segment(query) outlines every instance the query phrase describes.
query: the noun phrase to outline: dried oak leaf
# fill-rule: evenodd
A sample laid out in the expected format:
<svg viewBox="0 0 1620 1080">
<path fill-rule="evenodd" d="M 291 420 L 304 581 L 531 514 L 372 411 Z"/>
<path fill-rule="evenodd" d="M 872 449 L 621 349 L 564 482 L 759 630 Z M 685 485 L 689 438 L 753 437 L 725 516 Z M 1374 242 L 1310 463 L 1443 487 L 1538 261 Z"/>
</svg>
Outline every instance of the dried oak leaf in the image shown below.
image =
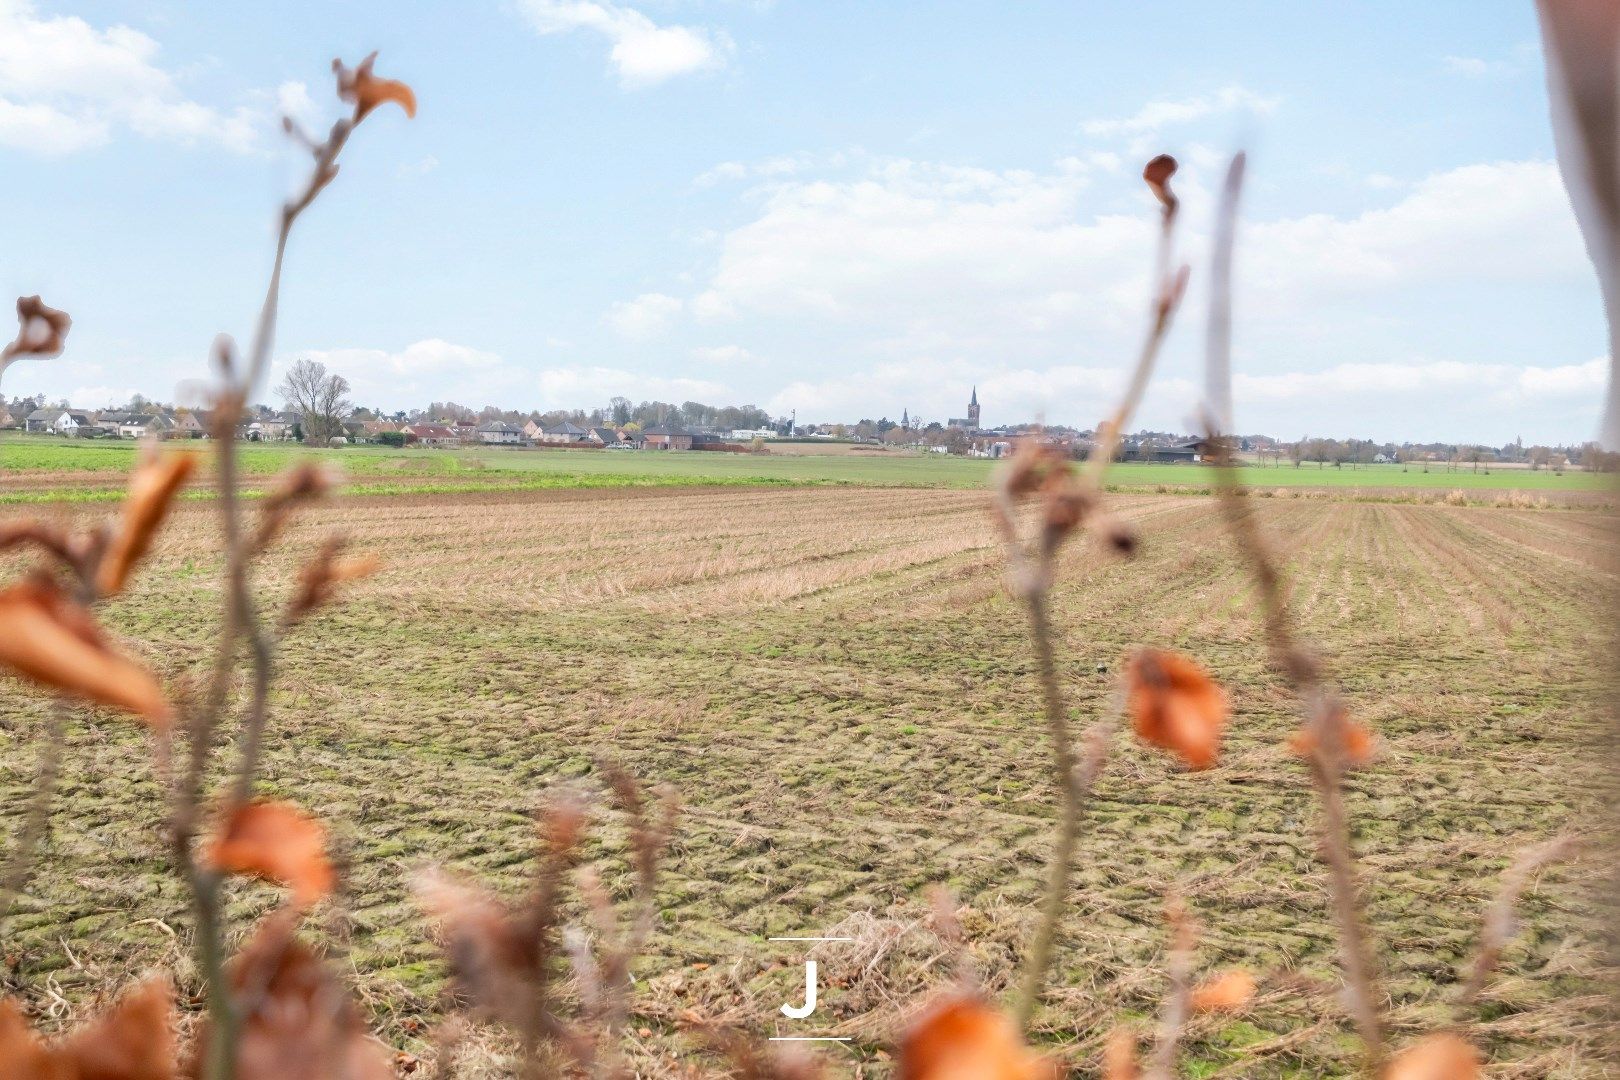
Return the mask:
<svg viewBox="0 0 1620 1080">
<path fill-rule="evenodd" d="M 1257 985 L 1254 976 L 1248 971 L 1241 969 L 1231 969 L 1205 980 L 1191 991 L 1190 1004 L 1193 1010 L 1198 1012 L 1235 1011 L 1246 1007 L 1256 994 Z"/>
<path fill-rule="evenodd" d="M 120 524 L 103 556 L 97 575 L 97 586 L 103 595 L 114 595 L 124 587 L 133 568 L 144 555 L 172 505 L 175 495 L 195 468 L 195 458 L 186 452 L 150 456 L 137 466 L 131 478 Z"/>
<path fill-rule="evenodd" d="M 266 918 L 247 945 L 231 960 L 228 975 L 239 1024 L 235 1069 L 237 1080 L 392 1080 L 395 1076 L 390 1052 L 368 1033 L 365 1020 L 334 973 L 294 933 L 299 912 L 284 907 Z M 205 1020 L 196 1045 L 194 1071 L 206 1062 L 211 1031 Z"/>
<path fill-rule="evenodd" d="M 363 120 L 373 109 L 387 102 L 397 103 L 413 119 L 416 112 L 416 98 L 411 88 L 404 82 L 376 77 L 372 70 L 377 55 L 375 51 L 366 57 L 352 70 L 345 67 L 339 59 L 333 60 L 333 69 L 337 77 L 339 97 L 356 105 L 355 122 Z"/>
<path fill-rule="evenodd" d="M 1192 769 L 1205 769 L 1217 762 L 1221 735 L 1229 715 L 1227 699 L 1220 687 L 1194 661 L 1169 651 L 1145 648 L 1137 650 L 1125 663 L 1126 706 L 1138 736 L 1146 742 L 1179 755 Z"/>
<path fill-rule="evenodd" d="M 1478 1053 L 1470 1043 L 1455 1034 L 1441 1033 L 1425 1037 L 1396 1056 L 1383 1073 L 1384 1080 L 1473 1080 L 1481 1075 L 1481 1063 Z"/>
<path fill-rule="evenodd" d="M 1059 1074 L 1056 1063 L 1039 1055 L 1025 1045 L 1013 1020 L 974 994 L 954 995 L 932 1005 L 909 1027 L 900 1044 L 899 1080 L 1054 1080 Z"/>
<path fill-rule="evenodd" d="M 65 693 L 137 714 L 158 730 L 168 730 L 174 713 L 156 680 L 146 668 L 115 650 L 89 611 L 69 598 L 53 579 L 36 576 L 0 591 L 0 663 L 21 675 Z"/>
<path fill-rule="evenodd" d="M 264 877 L 291 888 L 295 903 L 306 907 L 331 892 L 336 876 L 326 854 L 326 831 L 320 823 L 295 806 L 285 802 L 259 801 L 240 805 L 224 823 L 220 833 L 209 847 L 207 861 L 221 871 Z"/>
</svg>

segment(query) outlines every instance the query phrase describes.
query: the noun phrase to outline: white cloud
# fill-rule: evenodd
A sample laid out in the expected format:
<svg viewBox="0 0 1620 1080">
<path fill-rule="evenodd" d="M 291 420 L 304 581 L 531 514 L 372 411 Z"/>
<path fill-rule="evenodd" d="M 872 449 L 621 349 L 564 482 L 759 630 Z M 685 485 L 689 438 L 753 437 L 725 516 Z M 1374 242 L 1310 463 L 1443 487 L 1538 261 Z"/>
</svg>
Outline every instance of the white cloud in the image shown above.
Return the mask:
<svg viewBox="0 0 1620 1080">
<path fill-rule="evenodd" d="M 488 368 L 499 364 L 501 360 L 498 354 L 433 338 L 413 343 L 396 352 L 372 348 L 347 348 L 299 351 L 292 359 L 307 358 L 321 362 L 345 375 L 348 369 L 357 368 L 378 374 L 413 376 L 427 373 Z"/>
<path fill-rule="evenodd" d="M 1499 57 L 1487 57 L 1448 55 L 1442 57 L 1440 66 L 1443 73 L 1470 79 L 1499 79 L 1513 77 L 1537 67 L 1541 61 L 1540 43 L 1534 39 L 1522 40 Z"/>
<path fill-rule="evenodd" d="M 210 142 L 242 154 L 257 149 L 269 118 L 260 110 L 241 107 L 226 111 L 188 99 L 172 75 L 156 65 L 159 43 L 141 32 L 120 24 L 101 31 L 75 16 L 41 16 L 27 0 L 0 0 L 0 143 L 41 155 L 60 155 L 100 145 L 117 129 L 185 143 Z"/>
<path fill-rule="evenodd" d="M 1085 224 L 1075 220 L 1091 173 L 1076 161 L 1045 174 L 965 168 L 901 160 L 878 164 L 855 179 L 789 181 L 769 187 L 756 218 L 725 235 L 707 286 L 693 303 L 699 319 L 716 320 L 750 316 L 811 317 L 849 324 L 868 324 L 886 336 L 919 334 L 967 343 L 1015 331 L 1023 335 L 1047 330 L 1057 321 L 1087 315 L 1108 323 L 1120 294 L 1145 267 L 1152 227 L 1147 216 L 1100 216 Z"/>
<path fill-rule="evenodd" d="M 769 408 L 813 420 L 908 409 L 934 419 L 961 414 L 967 389 L 976 381 L 990 417 L 1091 424 L 1110 397 L 1115 363 L 1132 352 L 1140 332 L 1153 232 L 1151 210 L 1112 213 L 1122 197 L 1149 202 L 1134 180 L 1095 160 L 1063 160 L 1042 171 L 972 169 L 911 160 L 869 161 L 854 175 L 801 174 L 761 179 L 736 204 L 748 216 L 721 237 L 688 306 L 701 325 L 725 325 L 732 340 L 771 341 L 770 362 L 746 370 L 792 380 L 762 387 Z M 1549 402 L 1542 388 L 1596 378 L 1597 366 L 1529 368 L 1531 343 L 1498 344 L 1489 327 L 1518 328 L 1525 315 L 1490 308 L 1528 287 L 1590 288 L 1588 267 L 1555 165 L 1546 161 L 1472 164 L 1378 191 L 1384 205 L 1356 214 L 1250 218 L 1241 229 L 1238 345 L 1240 370 L 1265 374 L 1302 366 L 1330 370 L 1342 386 L 1405 385 L 1381 398 L 1372 390 L 1359 414 L 1394 423 L 1409 401 L 1409 435 L 1432 431 L 1437 403 L 1463 399 L 1441 381 L 1454 369 L 1458 385 L 1482 389 L 1470 425 L 1512 424 L 1519 403 Z M 1345 420 L 1330 413 L 1331 390 L 1284 394 L 1300 377 L 1277 374 L 1275 383 L 1254 383 L 1254 408 L 1240 404 L 1240 417 L 1260 430 L 1291 429 L 1321 404 L 1320 431 Z M 1145 420 L 1168 428 L 1187 422 L 1197 396 L 1170 393 L 1197 374 L 1196 324 L 1174 335 Z M 1180 246 L 1196 272 L 1183 323 L 1197 323 L 1204 299 L 1198 293 L 1210 215 L 1210 169 L 1190 161 L 1181 186 L 1187 213 Z M 1412 365 L 1328 368 L 1351 359 L 1402 360 L 1423 349 L 1485 363 L 1414 370 Z M 1526 417 L 1525 430 L 1582 435 L 1571 398 L 1567 425 L 1550 409 Z"/>
<path fill-rule="evenodd" d="M 277 113 L 282 116 L 289 117 L 306 128 L 312 128 L 321 113 L 312 98 L 306 84 L 301 81 L 286 81 L 278 86 L 275 96 Z"/>
<path fill-rule="evenodd" d="M 374 398 L 405 404 L 418 394 L 442 394 L 446 385 L 454 385 L 458 394 L 469 397 L 476 393 L 493 393 L 513 379 L 500 354 L 434 338 L 417 341 L 398 351 L 359 347 L 291 351 L 277 358 L 265 387 L 273 393 L 288 366 L 302 358 L 324 363 L 329 370 L 348 379 L 357 398 L 367 402 Z"/>
<path fill-rule="evenodd" d="M 108 137 L 107 122 L 91 117 L 80 117 L 67 114 L 51 106 L 39 103 L 21 104 L 0 98 L 0 144 L 28 151 L 43 156 L 65 155 L 102 144 Z"/>
<path fill-rule="evenodd" d="M 1546 160 L 1469 165 L 1426 177 L 1392 205 L 1345 219 L 1321 214 L 1252 224 L 1246 228 L 1242 269 L 1249 287 L 1258 293 L 1278 297 L 1390 288 L 1422 281 L 1549 280 L 1587 274 L 1586 259 L 1556 164 Z"/>
<path fill-rule="evenodd" d="M 683 309 L 683 303 L 679 298 L 661 293 L 645 293 L 631 300 L 615 303 L 605 319 L 620 336 L 633 341 L 645 341 L 659 336 L 667 330 L 672 320 Z"/>
<path fill-rule="evenodd" d="M 117 387 L 105 385 L 75 387 L 66 396 L 68 401 L 76 408 L 97 409 L 126 404 L 140 391 L 130 387 Z"/>
<path fill-rule="evenodd" d="M 1453 56 L 1445 56 L 1442 61 L 1442 67 L 1448 73 L 1476 77 L 1490 73 L 1491 63 L 1481 58 Z"/>
<path fill-rule="evenodd" d="M 428 154 L 414 162 L 402 163 L 397 170 L 398 175 L 405 176 L 422 176 L 437 169 L 441 162 L 435 155 Z"/>
<path fill-rule="evenodd" d="M 1152 228 L 1149 215 L 1083 214 L 1094 172 L 1070 163 L 1045 173 L 970 169 L 901 160 L 881 164 L 850 180 L 792 179 L 765 187 L 754 217 L 725 235 L 692 310 L 709 322 L 761 317 L 805 318 L 868 328 L 873 339 L 931 346 L 1023 348 L 1067 329 L 1094 338 L 1137 326 Z M 1392 195 L 1391 204 L 1346 218 L 1323 214 L 1245 223 L 1241 259 L 1245 291 L 1279 301 L 1250 318 L 1286 318 L 1279 302 L 1343 301 L 1426 283 L 1585 280 L 1586 261 L 1555 164 L 1532 161 L 1472 165 L 1436 174 Z M 679 306 L 673 298 L 652 294 L 616 309 L 631 326 L 654 318 L 641 310 L 654 297 L 667 314 Z M 1208 210 L 1189 183 L 1189 250 L 1195 262 L 1203 240 L 1199 216 Z"/>
<path fill-rule="evenodd" d="M 754 354 L 740 345 L 730 344 L 729 345 L 697 347 L 691 350 L 691 354 L 694 359 L 707 363 L 726 365 L 746 363 L 755 360 Z"/>
<path fill-rule="evenodd" d="M 1086 121 L 1081 125 L 1083 133 L 1095 137 L 1132 136 L 1150 135 L 1170 126 L 1185 124 L 1219 114 L 1240 111 L 1260 115 L 1271 114 L 1280 103 L 1278 98 L 1263 96 L 1240 86 L 1229 86 L 1211 94 L 1176 100 L 1163 99 L 1149 103 L 1131 116 L 1120 118 L 1102 118 Z"/>
<path fill-rule="evenodd" d="M 1442 70 L 1447 74 L 1477 79 L 1503 77 L 1517 74 L 1522 68 L 1521 64 L 1512 60 L 1493 60 L 1477 57 L 1447 56 L 1442 59 Z"/>
<path fill-rule="evenodd" d="M 808 153 L 807 154 L 778 155 L 757 161 L 728 161 L 720 163 L 700 174 L 693 180 L 694 186 L 701 188 L 712 187 L 722 182 L 758 178 L 778 178 L 794 175 L 809 168 L 816 162 L 816 158 Z M 825 160 L 825 164 L 835 167 L 842 165 L 845 159 L 843 154 L 833 154 Z"/>
<path fill-rule="evenodd" d="M 1233 397 L 1254 423 L 1246 426 L 1292 436 L 1304 431 L 1343 435 L 1358 434 L 1387 439 L 1507 439 L 1519 433 L 1531 441 L 1577 441 L 1586 438 L 1596 425 L 1608 378 L 1609 360 L 1601 357 L 1584 363 L 1552 366 L 1425 360 L 1403 363 L 1348 363 L 1319 370 L 1268 374 L 1236 374 Z"/>
<path fill-rule="evenodd" d="M 1524 403 L 1529 399 L 1579 402 L 1601 393 L 1607 382 L 1608 359 L 1598 358 L 1586 363 L 1551 367 L 1438 361 L 1403 363 L 1356 363 L 1336 365 L 1319 371 L 1256 375 L 1237 374 L 1234 378 L 1234 396 L 1240 400 L 1260 403 L 1314 400 L 1343 402 L 1349 400 L 1377 401 L 1392 395 L 1485 395 L 1504 403 Z M 1451 397 L 1454 408 L 1460 399 Z"/>
<path fill-rule="evenodd" d="M 652 85 L 676 76 L 720 68 L 733 47 L 728 35 L 704 28 L 674 25 L 660 26 L 636 9 L 612 3 L 589 0 L 522 0 L 521 8 L 533 28 L 540 34 L 560 34 L 583 30 L 600 34 L 611 43 L 610 59 L 623 85 L 630 87 Z"/>
<path fill-rule="evenodd" d="M 714 381 L 681 377 L 652 376 L 638 372 L 598 366 L 574 366 L 548 369 L 538 377 L 544 407 L 549 408 L 589 407 L 605 403 L 614 396 L 623 396 L 634 401 L 663 400 L 677 403 L 694 400 L 717 404 L 732 402 L 734 395 L 728 386 Z"/>
</svg>

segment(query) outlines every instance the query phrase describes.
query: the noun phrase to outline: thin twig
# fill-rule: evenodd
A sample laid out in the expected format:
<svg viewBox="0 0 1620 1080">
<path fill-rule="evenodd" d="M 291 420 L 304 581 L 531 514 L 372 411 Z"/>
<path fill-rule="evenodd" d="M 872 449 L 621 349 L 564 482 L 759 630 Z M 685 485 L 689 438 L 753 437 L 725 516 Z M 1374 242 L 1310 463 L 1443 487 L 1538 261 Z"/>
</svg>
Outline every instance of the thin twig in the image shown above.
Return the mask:
<svg viewBox="0 0 1620 1080">
<path fill-rule="evenodd" d="M 221 878 L 217 872 L 199 865 L 192 850 L 202 789 L 213 741 L 226 708 L 240 642 L 247 641 L 251 671 L 251 690 L 239 740 L 239 755 L 226 812 L 250 800 L 257 774 L 271 680 L 272 647 L 253 598 L 249 573 L 253 550 L 242 519 L 235 426 L 268 364 L 273 345 L 285 256 L 294 223 L 337 174 L 336 159 L 354 128 L 354 121 L 345 117 L 334 124 L 326 142 L 312 148 L 316 164 L 303 191 L 282 207 L 271 273 L 245 364 L 238 368 L 228 339 L 220 339 L 216 354 L 224 384 L 215 422 L 218 487 L 226 562 L 226 598 L 221 637 L 211 679 L 202 707 L 194 711 L 189 730 L 192 754 L 176 795 L 171 843 L 193 897 L 199 966 L 208 985 L 207 998 L 212 1025 L 205 1075 L 209 1080 L 232 1080 L 239 1021 L 224 980 L 224 921 L 220 898 Z"/>
<path fill-rule="evenodd" d="M 1147 1073 L 1148 1080 L 1171 1080 L 1175 1073 L 1175 1064 L 1181 1037 L 1191 1010 L 1191 978 L 1197 934 L 1196 927 L 1180 895 L 1172 890 L 1167 901 L 1167 917 L 1171 927 L 1172 941 L 1168 961 L 1171 988 L 1165 1000 L 1154 1057 Z"/>
<path fill-rule="evenodd" d="M 1039 921 L 1025 960 L 1015 1012 L 1019 1025 L 1027 1028 L 1046 981 L 1058 927 L 1067 904 L 1074 855 L 1091 787 L 1103 767 L 1113 724 L 1112 714 L 1092 727 L 1083 761 L 1077 761 L 1056 662 L 1047 601 L 1058 547 L 1071 530 L 1099 510 L 1105 473 L 1124 429 L 1144 394 L 1161 347 L 1186 288 L 1188 267 L 1170 270 L 1177 202 L 1167 184 L 1176 167 L 1172 158 L 1160 157 L 1150 163 L 1144 175 L 1162 204 L 1161 223 L 1155 257 L 1155 283 L 1148 330 L 1120 403 L 1099 429 L 1084 475 L 1073 485 L 1049 489 L 1050 504 L 1036 540 L 1028 549 L 1018 539 L 1015 516 L 1021 483 L 1004 483 L 998 491 L 997 516 L 1007 544 L 1010 575 L 1027 608 L 1056 780 L 1063 801 Z"/>
<path fill-rule="evenodd" d="M 45 726 L 44 737 L 38 747 L 38 765 L 35 786 L 30 796 L 24 818 L 0 884 L 0 932 L 4 929 L 17 899 L 29 881 L 35 857 L 47 833 L 51 807 L 59 774 L 70 707 L 64 699 L 57 698 Z"/>
<path fill-rule="evenodd" d="M 1455 1004 L 1459 1012 L 1465 1011 L 1475 1003 L 1498 965 L 1503 950 L 1515 932 L 1515 909 L 1521 895 L 1533 876 L 1546 866 L 1567 856 L 1578 844 L 1574 835 L 1564 835 L 1523 851 L 1503 874 L 1499 890 L 1484 918 L 1480 943 L 1468 979 L 1457 996 Z"/>
<path fill-rule="evenodd" d="M 1058 923 L 1066 903 L 1074 848 L 1078 838 L 1086 793 L 1079 787 L 1066 709 L 1056 671 L 1045 599 L 1045 588 L 1030 591 L 1026 601 L 1059 789 L 1063 800 L 1059 826 L 1049 866 L 1048 880 L 1040 920 L 1025 963 L 1022 988 L 1016 1013 L 1019 1024 L 1027 1026 L 1045 979 Z"/>
<path fill-rule="evenodd" d="M 1367 1053 L 1370 1071 L 1376 1073 L 1384 1057 L 1379 991 L 1373 954 L 1361 910 L 1356 867 L 1344 797 L 1344 712 L 1322 678 L 1317 660 L 1297 644 L 1293 634 L 1279 572 L 1258 529 L 1233 462 L 1231 442 L 1211 404 L 1206 411 L 1206 425 L 1217 474 L 1220 505 L 1228 529 L 1254 577 L 1271 656 L 1289 678 L 1300 700 L 1311 749 L 1307 763 L 1322 805 L 1321 849 L 1329 871 L 1329 882 L 1350 1011 Z M 1208 382 L 1217 402 L 1230 401 L 1229 341 L 1233 238 L 1245 162 L 1241 153 L 1233 158 L 1223 190 L 1211 274 L 1211 309 L 1206 358 Z"/>
<path fill-rule="evenodd" d="M 0 931 L 4 928 L 19 895 L 28 883 L 39 848 L 47 836 L 51 809 L 61 768 L 63 748 L 71 711 L 66 699 L 56 698 L 47 721 L 43 740 L 38 749 L 38 768 L 36 780 L 12 854 L 0 879 Z M 98 541 L 76 553 L 70 543 L 65 543 L 58 554 L 66 560 L 73 575 L 73 591 L 75 602 L 87 607 L 98 601 L 97 571 L 104 544 Z"/>
</svg>

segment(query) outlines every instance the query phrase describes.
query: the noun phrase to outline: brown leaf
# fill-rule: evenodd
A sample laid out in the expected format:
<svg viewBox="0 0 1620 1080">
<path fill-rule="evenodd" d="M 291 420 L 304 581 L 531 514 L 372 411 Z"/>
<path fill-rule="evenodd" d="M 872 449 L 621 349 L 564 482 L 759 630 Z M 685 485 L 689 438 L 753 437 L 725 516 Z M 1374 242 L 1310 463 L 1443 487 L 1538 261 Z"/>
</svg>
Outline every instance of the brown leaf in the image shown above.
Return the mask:
<svg viewBox="0 0 1620 1080">
<path fill-rule="evenodd" d="M 58 527 L 30 518 L 0 523 L 0 551 L 32 543 L 70 567 L 78 565 L 80 551 L 74 538 Z"/>
<path fill-rule="evenodd" d="M 1144 168 L 1143 178 L 1164 208 L 1167 215 L 1173 214 L 1179 205 L 1178 200 L 1169 187 L 1170 180 L 1179 167 L 1175 158 L 1167 154 L 1161 154 L 1150 160 Z"/>
<path fill-rule="evenodd" d="M 911 1025 L 901 1041 L 898 1077 L 902 1080 L 1052 1080 L 1059 1075 L 1056 1064 L 1026 1047 L 1013 1020 L 976 995 L 955 995 L 935 1003 Z"/>
<path fill-rule="evenodd" d="M 126 994 L 105 1014 L 80 1026 L 55 1045 L 48 1046 L 33 1034 L 17 1007 L 10 1001 L 0 1003 L 0 1065 L 6 1080 L 171 1080 L 176 1075 L 172 995 L 167 979 L 152 979 Z"/>
<path fill-rule="evenodd" d="M 50 358 L 59 355 L 65 347 L 65 337 L 71 327 L 71 319 L 66 312 L 46 306 L 38 295 L 18 298 L 16 305 L 19 323 L 18 336 L 0 351 L 0 362 L 23 356 Z"/>
<path fill-rule="evenodd" d="M 167 979 L 155 977 L 123 996 L 109 1013 L 76 1029 L 56 1048 L 60 1058 L 71 1065 L 76 1080 L 168 1080 L 175 1076 L 175 1050 L 172 988 Z"/>
<path fill-rule="evenodd" d="M 308 906 L 332 891 L 335 875 L 325 851 L 326 833 L 321 823 L 289 803 L 260 801 L 245 804 L 236 809 L 208 851 L 207 861 L 218 870 L 263 877 L 291 887 L 296 904 Z"/>
<path fill-rule="evenodd" d="M 1138 736 L 1146 742 L 1179 755 L 1193 769 L 1205 769 L 1217 761 L 1221 734 L 1229 716 L 1225 693 L 1196 663 L 1176 653 L 1143 647 L 1128 659 L 1125 670 L 1126 706 Z"/>
<path fill-rule="evenodd" d="M 316 555 L 301 571 L 298 585 L 288 609 L 287 621 L 294 624 L 331 601 L 338 584 L 361 579 L 371 575 L 381 568 L 381 559 L 369 554 L 349 559 L 338 558 L 347 541 L 341 537 L 333 537 L 324 543 Z"/>
<path fill-rule="evenodd" d="M 172 722 L 172 710 L 156 680 L 146 668 L 114 650 L 88 610 L 67 597 L 53 579 L 37 576 L 0 591 L 0 664 L 26 677 L 67 694 L 135 713 L 158 730 L 167 730 Z"/>
<path fill-rule="evenodd" d="M 1349 719 L 1342 708 L 1335 708 L 1328 722 L 1336 726 L 1344 758 L 1344 765 L 1351 768 L 1363 766 L 1370 762 L 1378 751 L 1378 740 L 1364 725 Z M 1310 757 L 1318 751 L 1318 738 L 1316 733 L 1307 727 L 1290 736 L 1288 744 L 1293 753 L 1301 757 Z"/>
<path fill-rule="evenodd" d="M 416 112 L 416 100 L 413 90 L 404 82 L 376 77 L 372 70 L 377 53 L 373 51 L 352 71 L 344 66 L 340 60 L 333 60 L 333 68 L 338 80 L 338 91 L 341 98 L 356 104 L 355 123 L 359 122 L 376 107 L 387 102 L 397 103 L 413 119 Z"/>
<path fill-rule="evenodd" d="M 1102 1080 L 1139 1080 L 1141 1073 L 1138 1057 L 1138 1041 L 1134 1032 L 1125 1027 L 1118 1027 L 1111 1033 L 1104 1050 L 1101 1072 Z"/>
<path fill-rule="evenodd" d="M 139 464 L 132 476 L 120 525 L 103 556 L 97 575 L 97 585 L 102 595 L 111 596 L 123 588 L 133 567 L 146 553 L 157 530 L 168 513 L 176 494 L 195 468 L 195 457 L 187 452 L 149 456 Z"/>
<path fill-rule="evenodd" d="M 239 1023 L 235 1068 L 236 1080 L 391 1080 L 395 1076 L 389 1051 L 369 1035 L 364 1019 L 348 993 L 329 968 L 293 934 L 298 912 L 283 908 L 267 917 L 229 966 L 229 980 Z M 211 1030 L 205 1021 L 197 1042 L 196 1061 L 206 1063 Z"/>
<path fill-rule="evenodd" d="M 254 544 L 255 549 L 263 549 L 278 535 L 288 518 L 292 507 L 299 502 L 320 498 L 330 490 L 334 482 L 331 470 L 321 463 L 304 461 L 283 473 L 276 486 L 264 499 L 258 532 Z"/>
<path fill-rule="evenodd" d="M 577 844 L 588 821 L 588 815 L 585 803 L 577 797 L 562 795 L 551 800 L 542 810 L 538 821 L 542 840 L 552 857 L 561 857 L 569 853 Z"/>
<path fill-rule="evenodd" d="M 1191 991 L 1190 1004 L 1193 1010 L 1199 1012 L 1224 1011 L 1237 1011 L 1247 1006 L 1256 993 L 1256 980 L 1250 972 L 1242 969 L 1230 969 L 1203 982 Z"/>
<path fill-rule="evenodd" d="M 537 944 L 534 932 L 507 904 L 482 889 L 455 880 L 438 871 L 426 871 L 413 880 L 412 888 L 422 909 L 439 922 L 439 933 L 451 970 L 461 988 L 476 1006 L 495 1016 L 521 1023 L 532 994 L 531 983 L 536 974 Z"/>
<path fill-rule="evenodd" d="M 1000 473 L 999 482 L 1008 497 L 1016 500 L 1047 488 L 1053 476 L 1069 470 L 1072 464 L 1057 448 L 1041 444 L 1027 444 L 1018 449 Z"/>
<path fill-rule="evenodd" d="M 0 1001 L 0 1063 L 4 1063 L 8 1080 L 76 1080 L 70 1066 L 58 1058 L 33 1032 L 15 1002 L 8 1000 Z"/>
<path fill-rule="evenodd" d="M 1481 1075 L 1481 1063 L 1477 1051 L 1464 1039 L 1452 1033 L 1441 1033 L 1425 1037 L 1398 1055 L 1384 1071 L 1384 1080 L 1473 1080 Z"/>
</svg>

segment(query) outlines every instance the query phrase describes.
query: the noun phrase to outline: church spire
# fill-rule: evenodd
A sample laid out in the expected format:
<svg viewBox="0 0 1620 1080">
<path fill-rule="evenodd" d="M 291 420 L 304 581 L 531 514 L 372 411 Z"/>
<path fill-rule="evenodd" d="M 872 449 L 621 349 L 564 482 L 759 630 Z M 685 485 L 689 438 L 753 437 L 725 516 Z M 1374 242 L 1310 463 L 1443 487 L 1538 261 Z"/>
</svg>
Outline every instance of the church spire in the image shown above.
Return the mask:
<svg viewBox="0 0 1620 1080">
<path fill-rule="evenodd" d="M 976 385 L 974 385 L 970 399 L 970 405 L 977 405 Z"/>
</svg>

